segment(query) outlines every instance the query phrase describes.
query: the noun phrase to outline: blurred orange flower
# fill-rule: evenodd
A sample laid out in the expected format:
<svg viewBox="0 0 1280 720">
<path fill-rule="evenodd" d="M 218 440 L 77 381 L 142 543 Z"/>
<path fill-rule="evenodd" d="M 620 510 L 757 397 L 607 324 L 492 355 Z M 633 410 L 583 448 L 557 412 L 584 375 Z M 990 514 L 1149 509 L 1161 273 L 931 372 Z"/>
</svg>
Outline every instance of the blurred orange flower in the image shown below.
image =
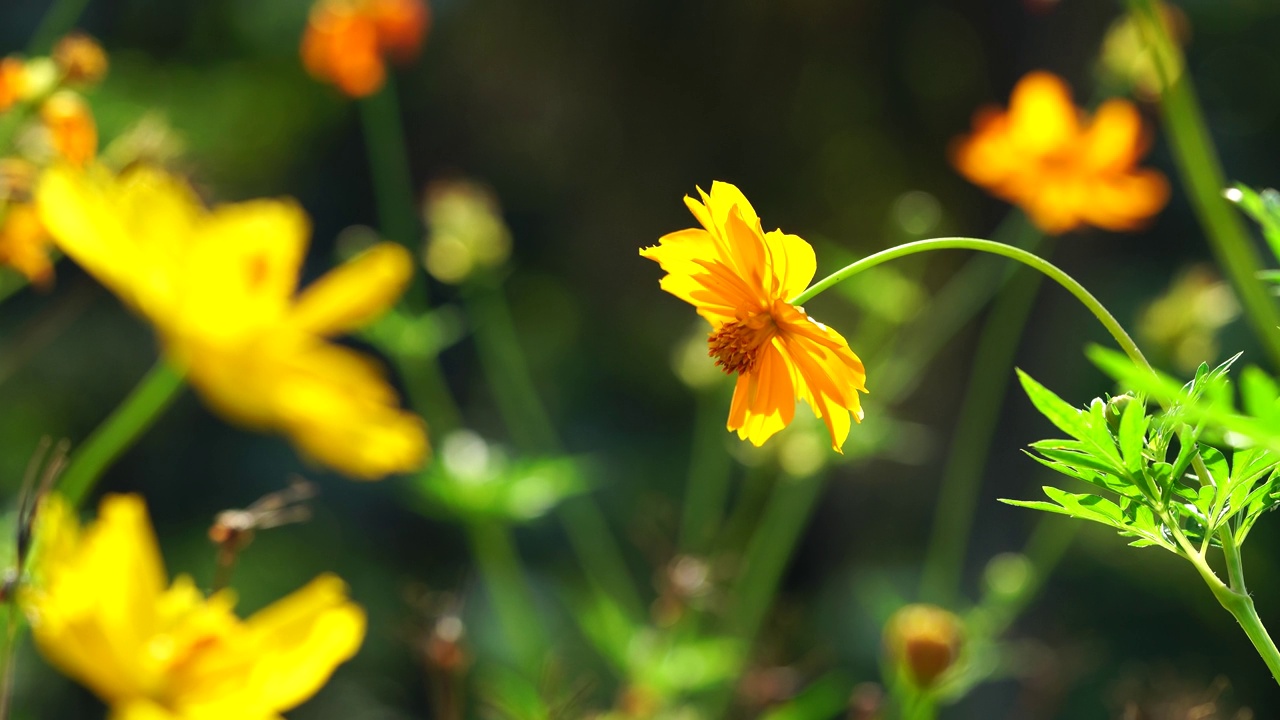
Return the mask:
<svg viewBox="0 0 1280 720">
<path fill-rule="evenodd" d="M 758 447 L 792 421 L 798 399 L 807 402 L 828 428 L 833 448 L 840 452 L 851 426 L 850 417 L 861 422 L 862 413 L 858 391 L 866 392 L 864 366 L 840 334 L 821 324 L 787 301 L 804 291 L 817 271 L 814 249 L 800 237 L 775 230 L 766 234 L 752 206 L 735 185 L 714 181 L 709 195 L 699 189 L 702 203 L 686 196 L 685 203 L 702 226 L 664 235 L 657 246 L 640 249 L 640 255 L 657 262 L 668 273 L 659 283 L 664 290 L 693 305 L 712 325 L 708 353 L 725 372 L 738 377 L 726 427 Z"/>
<path fill-rule="evenodd" d="M 25 63 L 22 59 L 12 56 L 0 59 L 0 113 L 8 110 L 26 95 L 26 72 Z"/>
<path fill-rule="evenodd" d="M 1165 205 L 1170 193 L 1167 179 L 1158 171 L 1135 167 L 1149 145 L 1139 113 L 1132 103 L 1117 98 L 1104 102 L 1090 119 L 1082 119 L 1082 113 L 1072 104 L 1070 90 L 1063 80 L 1047 72 L 1032 72 L 1022 78 L 1012 92 L 1008 112 L 986 107 L 975 114 L 972 134 L 955 142 L 952 154 L 953 165 L 964 175 L 996 196 L 1020 206 L 1045 233 L 1062 234 L 1085 224 L 1112 230 L 1137 229 Z"/>
<path fill-rule="evenodd" d="M 62 90 L 52 95 L 41 104 L 40 111 L 41 120 L 50 133 L 50 143 L 59 157 L 76 167 L 84 167 L 96 155 L 98 138 L 95 120 L 87 104 L 79 94 L 69 90 Z"/>
<path fill-rule="evenodd" d="M 26 202 L 11 202 L 3 210 L 3 215 L 0 221 L 0 263 L 14 268 L 35 285 L 48 288 L 53 278 L 53 265 L 48 255 L 52 241 L 33 204 Z"/>
<path fill-rule="evenodd" d="M 333 84 L 352 98 L 368 96 L 380 89 L 385 79 L 384 54 L 399 62 L 406 62 L 417 54 L 429 25 L 429 9 L 424 0 L 321 0 L 312 7 L 308 24 L 301 43 L 300 52 L 305 68 L 316 78 Z"/>
<path fill-rule="evenodd" d="M 108 68 L 108 58 L 102 47 L 95 39 L 84 33 L 74 32 L 61 38 L 53 49 L 51 57 L 64 78 L 69 83 L 89 85 L 97 83 L 106 75 Z"/>
</svg>

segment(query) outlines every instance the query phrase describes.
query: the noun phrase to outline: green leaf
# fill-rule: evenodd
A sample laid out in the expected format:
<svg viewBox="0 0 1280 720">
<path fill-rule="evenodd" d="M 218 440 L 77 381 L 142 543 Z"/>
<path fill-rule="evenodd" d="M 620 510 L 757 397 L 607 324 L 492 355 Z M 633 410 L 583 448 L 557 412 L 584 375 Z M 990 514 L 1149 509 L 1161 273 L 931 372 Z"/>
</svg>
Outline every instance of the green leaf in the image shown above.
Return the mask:
<svg viewBox="0 0 1280 720">
<path fill-rule="evenodd" d="M 1062 507 L 1056 504 L 1042 501 L 1025 501 L 1001 498 L 997 501 L 1012 506 L 1071 516 L 1074 514 Z"/>
<path fill-rule="evenodd" d="M 1025 392 L 1037 410 L 1059 429 L 1077 440 L 1085 440 L 1088 430 L 1088 422 L 1083 418 L 1083 413 L 1040 384 L 1020 369 L 1015 369 Z"/>
<path fill-rule="evenodd" d="M 1280 194 L 1270 188 L 1259 193 L 1241 183 L 1237 183 L 1224 193 L 1225 197 L 1234 203 L 1260 226 L 1267 241 L 1276 257 L 1280 259 Z"/>
<path fill-rule="evenodd" d="M 1118 436 L 1121 453 L 1125 466 L 1131 474 L 1138 475 L 1146 464 L 1143 455 L 1143 451 L 1148 423 L 1144 402 L 1139 398 L 1134 398 L 1125 404 L 1120 422 Z"/>
</svg>

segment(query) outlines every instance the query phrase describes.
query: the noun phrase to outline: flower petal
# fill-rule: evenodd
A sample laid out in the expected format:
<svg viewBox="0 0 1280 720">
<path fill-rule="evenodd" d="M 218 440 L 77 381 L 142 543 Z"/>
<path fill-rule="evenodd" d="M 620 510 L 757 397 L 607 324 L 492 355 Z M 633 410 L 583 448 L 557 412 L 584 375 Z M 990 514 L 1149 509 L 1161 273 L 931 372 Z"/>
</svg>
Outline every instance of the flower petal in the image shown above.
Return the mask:
<svg viewBox="0 0 1280 720">
<path fill-rule="evenodd" d="M 370 322 L 394 304 L 412 278 L 415 264 L 412 254 L 401 245 L 385 242 L 373 247 L 326 274 L 303 291 L 291 313 L 290 321 L 303 330 L 321 335 L 332 335 L 351 331 Z"/>
</svg>

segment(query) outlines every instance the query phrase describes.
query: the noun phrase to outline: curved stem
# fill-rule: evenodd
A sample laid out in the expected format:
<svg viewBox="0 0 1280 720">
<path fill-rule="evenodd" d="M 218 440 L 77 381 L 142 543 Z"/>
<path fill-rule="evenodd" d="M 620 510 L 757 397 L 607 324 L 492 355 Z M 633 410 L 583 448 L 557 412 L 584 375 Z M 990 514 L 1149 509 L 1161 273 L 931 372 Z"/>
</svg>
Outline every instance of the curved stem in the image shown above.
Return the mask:
<svg viewBox="0 0 1280 720">
<path fill-rule="evenodd" d="M 951 249 L 963 249 L 995 254 L 1020 262 L 1036 270 L 1062 286 L 1091 311 L 1112 336 L 1123 351 L 1138 365 L 1154 372 L 1152 367 L 1133 340 L 1109 311 L 1082 285 L 1056 266 L 1033 253 L 1004 244 L 981 239 L 956 237 L 932 239 L 903 244 L 871 255 L 844 267 L 815 284 L 792 300 L 791 304 L 800 305 L 839 283 L 863 271 L 892 260 L 923 252 Z"/>
<path fill-rule="evenodd" d="M 97 427 L 72 455 L 66 470 L 58 481 L 58 489 L 72 506 L 77 506 L 91 490 L 104 471 L 148 429 L 177 396 L 183 385 L 182 374 L 162 358 L 105 421 Z"/>
<path fill-rule="evenodd" d="M 485 585 L 506 641 L 513 655 L 522 668 L 531 672 L 536 669 L 547 643 L 541 632 L 542 627 L 509 528 L 497 522 L 479 521 L 468 526 L 470 540 Z"/>
</svg>

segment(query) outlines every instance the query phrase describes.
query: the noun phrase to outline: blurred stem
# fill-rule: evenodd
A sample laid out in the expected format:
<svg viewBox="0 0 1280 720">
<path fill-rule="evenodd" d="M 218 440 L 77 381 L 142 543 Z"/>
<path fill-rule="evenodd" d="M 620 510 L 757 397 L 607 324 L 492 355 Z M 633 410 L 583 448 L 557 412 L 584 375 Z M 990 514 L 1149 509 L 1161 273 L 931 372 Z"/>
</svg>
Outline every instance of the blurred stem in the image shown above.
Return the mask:
<svg viewBox="0 0 1280 720">
<path fill-rule="evenodd" d="M 432 432 L 439 435 L 447 433 L 461 426 L 461 416 L 435 355 L 426 356 L 403 353 L 392 353 L 399 374 L 404 378 L 405 388 L 412 405 L 427 421 Z"/>
<path fill-rule="evenodd" d="M 388 75 L 379 91 L 358 101 L 367 149 L 381 234 L 388 239 L 404 245 L 417 255 L 421 232 L 414 197 L 414 189 L 394 78 Z M 415 398 L 422 413 L 436 429 L 446 431 L 459 426 L 460 415 L 436 356 L 401 359 L 403 371 L 419 397 Z M 418 304 L 417 311 L 428 307 L 425 275 L 418 271 L 406 295 L 409 304 Z"/>
<path fill-rule="evenodd" d="M 495 392 L 497 404 L 512 437 L 522 451 L 530 454 L 560 452 L 561 446 L 552 422 L 539 396 L 501 287 L 488 278 L 472 282 L 465 294 L 466 309 L 471 320 L 482 367 Z M 592 579 L 635 620 L 644 617 L 644 605 L 627 569 L 625 559 L 599 507 L 589 495 L 564 500 L 557 508 L 557 512 L 579 561 Z"/>
<path fill-rule="evenodd" d="M 174 401 L 183 385 L 183 378 L 178 370 L 162 357 L 117 408 L 107 417 L 73 453 L 66 470 L 58 481 L 58 489 L 72 506 L 77 506 L 91 490 L 104 471 L 146 431 L 151 427 L 161 414 Z"/>
<path fill-rule="evenodd" d="M 727 622 L 729 632 L 744 643 L 745 651 L 752 646 L 774 598 L 783 574 L 824 486 L 825 473 L 820 472 L 806 477 L 781 476 L 776 484 L 743 557 L 742 570 L 730 594 L 734 601 L 728 612 Z M 711 697 L 708 717 L 722 717 L 729 705 L 735 685 L 731 683 Z"/>
<path fill-rule="evenodd" d="M 532 674 L 536 670 L 546 644 L 528 585 L 521 568 L 520 562 L 509 527 L 494 521 L 478 521 L 468 525 L 469 536 L 481 574 L 504 635 L 520 667 Z"/>
<path fill-rule="evenodd" d="M 999 294 L 984 325 L 973 360 L 936 505 L 934 523 L 922 578 L 921 596 L 927 601 L 950 605 L 958 591 L 982 479 L 1007 389 L 1016 353 L 1043 277 L 1039 273 L 1024 272 L 1017 275 Z"/>
<path fill-rule="evenodd" d="M 464 294 L 465 307 L 472 324 L 480 361 L 494 393 L 494 398 L 515 444 L 527 453 L 543 453 L 557 450 L 560 443 L 549 415 L 542 403 L 518 337 L 515 325 L 501 287 L 496 281 L 485 278 L 474 281 L 468 285 Z"/>
<path fill-rule="evenodd" d="M 732 467 L 731 457 L 724 447 L 725 428 L 724 415 L 724 384 L 718 383 L 713 387 L 700 389 L 695 395 L 696 411 L 692 452 L 681 523 L 680 548 L 683 552 L 702 554 L 708 553 L 723 521 L 726 499 L 729 493 Z"/>
<path fill-rule="evenodd" d="M 57 39 L 68 32 L 75 26 L 84 10 L 88 4 L 89 0 L 54 0 L 53 4 L 46 12 L 28 44 L 27 50 L 31 55 L 46 53 L 50 50 Z"/>
<path fill-rule="evenodd" d="M 414 199 L 413 185 L 394 79 L 389 74 L 381 89 L 358 102 L 368 152 L 380 226 L 383 236 L 402 244 L 416 252 L 420 233 Z"/>
<path fill-rule="evenodd" d="M 1002 633 L 1041 590 L 1049 576 L 1056 567 L 1077 535 L 1080 525 L 1065 518 L 1043 515 L 1037 522 L 1025 546 L 1024 553 L 1032 569 L 1031 576 L 1015 596 L 1006 600 L 993 614 L 988 630 L 993 637 Z"/>
<path fill-rule="evenodd" d="M 1016 247 L 981 239 L 967 238 L 939 238 L 903 244 L 868 256 L 839 270 L 820 281 L 789 302 L 799 306 L 827 289 L 863 271 L 892 260 L 923 252 L 950 249 L 965 249 L 999 255 L 1025 264 L 1058 283 L 1087 308 L 1112 336 L 1118 345 L 1134 363 L 1153 372 L 1150 364 L 1132 339 L 1110 312 L 1082 285 L 1056 266 L 1034 254 Z"/>
<path fill-rule="evenodd" d="M 929 691 L 917 690 L 912 692 L 904 703 L 902 715 L 902 720 L 934 720 L 937 716 L 936 700 Z"/>
<path fill-rule="evenodd" d="M 1227 183 L 1180 49 L 1168 34 L 1156 0 L 1129 0 L 1129 4 L 1154 51 L 1152 55 L 1164 89 L 1161 98 L 1161 110 L 1181 178 L 1190 195 L 1194 209 L 1206 233 L 1215 256 L 1231 277 L 1246 313 L 1275 368 L 1280 368 L 1280 310 L 1257 277 L 1262 268 L 1259 254 L 1239 214 L 1222 195 Z M 1176 68 L 1164 67 L 1163 58 L 1176 58 Z"/>
</svg>

